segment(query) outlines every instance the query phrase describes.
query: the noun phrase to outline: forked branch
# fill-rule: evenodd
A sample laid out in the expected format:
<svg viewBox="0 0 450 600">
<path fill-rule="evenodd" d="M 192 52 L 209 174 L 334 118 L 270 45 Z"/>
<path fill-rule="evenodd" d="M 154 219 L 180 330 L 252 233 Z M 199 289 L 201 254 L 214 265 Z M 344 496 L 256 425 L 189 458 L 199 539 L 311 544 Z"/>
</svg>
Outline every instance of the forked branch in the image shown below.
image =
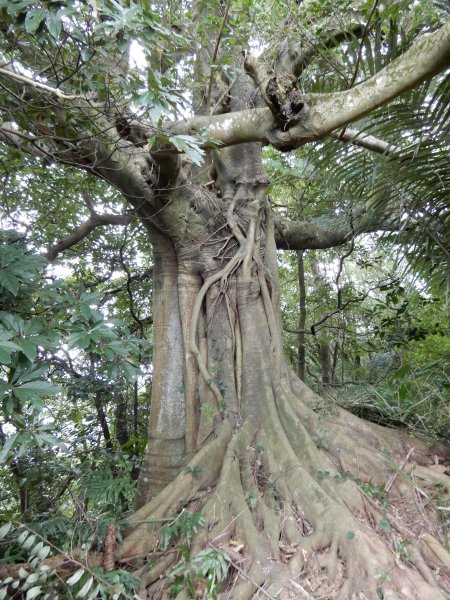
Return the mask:
<svg viewBox="0 0 450 600">
<path fill-rule="evenodd" d="M 91 215 L 88 220 L 58 242 L 54 246 L 50 248 L 44 256 L 48 261 L 52 261 L 56 259 L 58 255 L 77 244 L 79 242 L 86 238 L 92 231 L 98 227 L 108 225 L 128 225 L 134 217 L 130 215 L 99 214 L 91 210 Z"/>
<path fill-rule="evenodd" d="M 269 143 L 282 150 L 291 150 L 312 141 L 323 138 L 335 130 L 361 118 L 368 113 L 392 100 L 398 96 L 450 66 L 450 21 L 434 33 L 424 35 L 408 50 L 382 70 L 364 82 L 346 91 L 327 94 L 307 94 L 302 97 L 306 107 L 302 110 L 300 120 L 286 131 L 281 129 L 269 108 L 253 109 L 209 117 L 196 117 L 177 124 L 172 129 L 172 133 L 181 134 L 191 134 L 205 129 L 207 138 L 212 140 L 211 147 L 218 143 L 224 146 L 257 141 Z"/>
</svg>

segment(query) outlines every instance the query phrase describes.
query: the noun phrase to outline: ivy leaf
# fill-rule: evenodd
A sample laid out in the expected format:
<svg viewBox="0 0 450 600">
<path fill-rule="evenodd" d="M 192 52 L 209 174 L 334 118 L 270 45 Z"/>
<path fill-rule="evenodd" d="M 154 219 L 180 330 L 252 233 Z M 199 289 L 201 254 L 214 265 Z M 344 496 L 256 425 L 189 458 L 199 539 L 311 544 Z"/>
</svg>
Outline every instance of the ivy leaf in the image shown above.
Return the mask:
<svg viewBox="0 0 450 600">
<path fill-rule="evenodd" d="M 25 28 L 28 33 L 35 33 L 39 28 L 41 24 L 44 20 L 46 16 L 46 11 L 42 8 L 38 8 L 28 11 L 25 20 Z"/>
<path fill-rule="evenodd" d="M 46 20 L 46 24 L 49 31 L 52 36 L 57 40 L 59 39 L 62 27 L 61 19 L 61 15 L 58 13 L 51 12 L 47 14 Z"/>
<path fill-rule="evenodd" d="M 3 463 L 6 459 L 11 449 L 17 440 L 18 434 L 16 433 L 7 440 L 4 445 L 0 454 L 0 463 Z"/>
<path fill-rule="evenodd" d="M 36 396 L 47 395 L 51 395 L 56 393 L 61 389 L 57 386 L 49 382 L 41 380 L 21 384 L 23 385 L 13 387 L 13 391 L 15 395 L 20 401 L 25 402 Z"/>
<path fill-rule="evenodd" d="M 19 290 L 20 284 L 18 279 L 7 270 L 0 270 L 0 286 L 2 286 L 10 292 L 14 296 L 16 296 Z"/>
</svg>

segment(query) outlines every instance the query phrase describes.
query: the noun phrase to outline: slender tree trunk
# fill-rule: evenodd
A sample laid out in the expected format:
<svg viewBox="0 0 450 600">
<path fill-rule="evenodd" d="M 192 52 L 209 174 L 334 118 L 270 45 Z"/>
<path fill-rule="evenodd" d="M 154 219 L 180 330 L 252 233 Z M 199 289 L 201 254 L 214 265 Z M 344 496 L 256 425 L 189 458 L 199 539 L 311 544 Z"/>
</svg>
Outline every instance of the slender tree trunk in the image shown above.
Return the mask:
<svg viewBox="0 0 450 600">
<path fill-rule="evenodd" d="M 331 393 L 332 373 L 332 362 L 330 348 L 330 344 L 325 331 L 316 331 L 317 346 L 320 368 L 320 375 L 319 388 L 323 394 L 327 395 Z M 310 262 L 316 289 L 319 294 L 325 283 L 324 277 L 320 270 L 320 266 L 315 256 L 311 256 L 311 260 Z"/>
<path fill-rule="evenodd" d="M 117 440 L 121 448 L 125 448 L 130 440 L 127 415 L 128 410 L 127 395 L 124 393 L 118 393 L 115 397 L 115 431 Z"/>
<path fill-rule="evenodd" d="M 305 368 L 306 354 L 305 339 L 306 311 L 306 291 L 304 265 L 304 251 L 296 251 L 297 261 L 298 276 L 299 298 L 299 315 L 298 328 L 299 332 L 298 337 L 298 366 L 297 371 L 300 378 L 303 382 L 305 379 Z"/>
<path fill-rule="evenodd" d="M 98 389 L 95 393 L 95 405 L 98 419 L 106 447 L 110 452 L 113 448 L 110 431 L 103 403 L 103 392 Z"/>
<path fill-rule="evenodd" d="M 179 472 L 184 462 L 185 454 L 185 416 L 183 376 L 183 342 L 178 293 L 178 268 L 176 254 L 170 242 L 160 240 L 160 247 L 154 251 L 153 296 L 153 334 L 154 340 L 151 407 L 148 437 L 149 441 L 138 481 L 138 493 L 135 506 L 140 506 L 166 486 Z"/>
</svg>

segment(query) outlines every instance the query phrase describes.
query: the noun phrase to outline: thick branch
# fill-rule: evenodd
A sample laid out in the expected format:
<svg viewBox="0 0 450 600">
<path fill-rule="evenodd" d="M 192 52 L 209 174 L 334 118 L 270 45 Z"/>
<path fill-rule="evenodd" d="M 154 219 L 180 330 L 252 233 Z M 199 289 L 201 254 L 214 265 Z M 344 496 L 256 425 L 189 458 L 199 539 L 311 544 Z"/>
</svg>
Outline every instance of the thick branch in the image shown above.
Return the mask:
<svg viewBox="0 0 450 600">
<path fill-rule="evenodd" d="M 314 140 L 321 139 L 335 130 L 361 118 L 366 114 L 390 101 L 423 81 L 429 79 L 450 65 L 450 22 L 432 34 L 424 35 L 407 51 L 378 73 L 364 82 L 346 91 L 328 94 L 309 94 L 302 96 L 306 107 L 301 111 L 299 122 L 285 132 L 280 130 L 269 108 L 254 109 L 209 117 L 196 117 L 173 126 L 172 132 L 187 134 L 205 129 L 209 137 L 225 146 L 254 141 L 269 143 L 282 150 L 291 150 Z"/>
<path fill-rule="evenodd" d="M 99 214 L 92 211 L 90 218 L 67 236 L 63 238 L 51 248 L 47 252 L 44 256 L 47 260 L 51 261 L 55 260 L 58 255 L 76 244 L 87 237 L 94 229 L 100 226 L 111 225 L 126 225 L 130 223 L 133 217 L 129 215 Z"/>
<path fill-rule="evenodd" d="M 31 136 L 25 135 L 7 125 L 2 125 L 0 128 L 0 140 L 9 145 L 15 147 L 22 152 L 42 158 L 52 158 L 39 144 L 39 140 Z"/>
<path fill-rule="evenodd" d="M 378 231 L 395 231 L 399 230 L 398 219 L 387 211 L 383 211 L 381 206 L 374 210 L 372 206 L 360 205 L 353 210 L 351 215 L 344 217 L 333 217 L 329 219 L 326 227 L 312 222 L 297 221 L 293 222 L 286 219 L 280 219 L 276 221 L 276 248 L 289 250 L 324 249 L 343 245 L 356 235 Z"/>
<path fill-rule="evenodd" d="M 19 99 L 19 103 L 15 108 L 16 112 L 14 129 L 8 126 L 0 131 L 0 139 L 25 151 L 38 156 L 45 155 L 55 161 L 87 170 L 106 180 L 122 192 L 127 199 L 140 211 L 147 202 L 151 204 L 153 197 L 153 187 L 158 178 L 154 162 L 148 153 L 137 147 L 132 142 L 122 138 L 116 128 L 115 122 L 111 122 L 104 113 L 103 103 L 97 104 L 89 99 L 64 94 L 58 89 L 37 82 L 27 76 L 19 75 L 7 69 L 0 69 L 0 79 L 8 82 L 13 99 Z M 22 107 L 25 118 L 21 118 L 20 101 L 26 86 L 28 100 L 36 101 L 42 109 L 36 118 L 32 106 L 31 115 L 27 114 L 27 104 Z M 45 123 L 39 120 L 39 115 L 45 111 L 46 117 Z M 16 125 L 27 131 L 15 129 Z"/>
</svg>

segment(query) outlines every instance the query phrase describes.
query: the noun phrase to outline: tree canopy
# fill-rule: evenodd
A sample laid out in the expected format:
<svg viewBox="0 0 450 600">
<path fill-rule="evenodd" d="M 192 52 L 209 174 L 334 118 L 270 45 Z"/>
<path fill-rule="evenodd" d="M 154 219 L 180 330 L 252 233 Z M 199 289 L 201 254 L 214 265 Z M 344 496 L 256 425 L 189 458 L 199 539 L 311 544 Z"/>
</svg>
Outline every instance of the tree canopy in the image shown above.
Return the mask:
<svg viewBox="0 0 450 600">
<path fill-rule="evenodd" d="M 425 0 L 342 2 L 239 0 L 188 1 L 98 0 L 0 0 L 0 169 L 2 180 L 0 268 L 0 464 L 3 483 L 0 537 L 0 599 L 16 593 L 24 597 L 177 598 L 446 598 L 450 577 L 448 538 L 448 323 L 446 319 L 450 288 L 449 167 L 450 27 L 446 2 Z"/>
</svg>

